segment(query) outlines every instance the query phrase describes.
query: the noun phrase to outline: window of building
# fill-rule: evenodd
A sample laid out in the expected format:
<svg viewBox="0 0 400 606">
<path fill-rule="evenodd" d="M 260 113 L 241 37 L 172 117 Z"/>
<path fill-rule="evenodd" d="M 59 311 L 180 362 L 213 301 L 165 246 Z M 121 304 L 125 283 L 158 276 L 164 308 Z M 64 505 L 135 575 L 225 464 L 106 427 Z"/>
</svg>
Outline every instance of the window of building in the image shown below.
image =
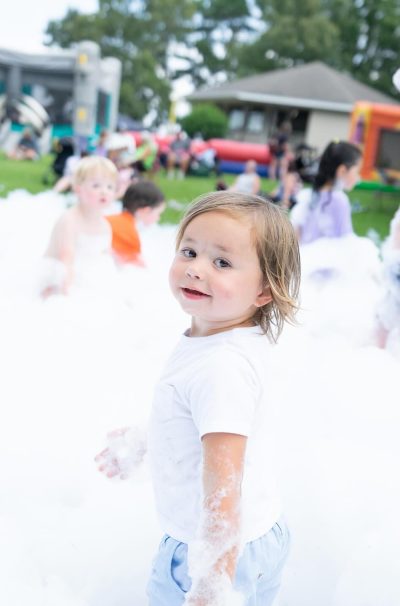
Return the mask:
<svg viewBox="0 0 400 606">
<path fill-rule="evenodd" d="M 232 109 L 229 114 L 229 130 L 238 130 L 243 129 L 245 120 L 245 113 L 243 109 Z"/>
<path fill-rule="evenodd" d="M 252 110 L 249 115 L 247 125 L 247 131 L 254 133 L 258 133 L 263 132 L 264 128 L 265 116 L 264 112 L 261 110 Z"/>
</svg>

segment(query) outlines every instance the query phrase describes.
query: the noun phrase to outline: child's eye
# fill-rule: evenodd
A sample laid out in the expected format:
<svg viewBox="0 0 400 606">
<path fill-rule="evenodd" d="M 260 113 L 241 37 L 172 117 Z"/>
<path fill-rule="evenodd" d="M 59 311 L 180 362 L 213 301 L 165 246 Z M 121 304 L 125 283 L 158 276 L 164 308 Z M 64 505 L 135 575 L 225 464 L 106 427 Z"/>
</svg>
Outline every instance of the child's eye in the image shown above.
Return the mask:
<svg viewBox="0 0 400 606">
<path fill-rule="evenodd" d="M 183 248 L 185 249 L 181 249 L 180 254 L 185 257 L 188 258 L 192 258 L 196 257 L 196 254 L 194 250 L 189 248 Z"/>
<path fill-rule="evenodd" d="M 214 262 L 217 268 L 224 268 L 231 267 L 231 266 L 230 262 L 222 258 L 217 258 Z"/>
</svg>

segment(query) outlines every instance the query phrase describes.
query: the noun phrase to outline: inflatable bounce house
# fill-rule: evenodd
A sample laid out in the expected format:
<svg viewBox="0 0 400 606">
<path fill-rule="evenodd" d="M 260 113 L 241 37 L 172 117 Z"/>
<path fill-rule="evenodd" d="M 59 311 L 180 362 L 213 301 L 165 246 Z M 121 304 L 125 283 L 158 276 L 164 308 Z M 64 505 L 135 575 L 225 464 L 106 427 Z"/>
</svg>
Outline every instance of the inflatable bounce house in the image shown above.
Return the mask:
<svg viewBox="0 0 400 606">
<path fill-rule="evenodd" d="M 48 151 L 52 138 L 73 137 L 78 145 L 88 141 L 103 127 L 113 132 L 117 122 L 121 72 L 121 62 L 115 58 L 101 58 L 99 45 L 90 41 L 82 41 L 73 49 L 55 51 L 51 49 L 46 53 L 34 55 L 4 49 L 0 49 L 0 147 L 6 151 L 12 148 L 20 135 L 20 131 L 29 126 L 38 138 L 41 151 Z"/>
<path fill-rule="evenodd" d="M 260 176 L 264 177 L 268 177 L 268 166 L 271 160 L 271 156 L 269 146 L 265 144 L 243 142 L 226 139 L 213 138 L 206 141 L 193 139 L 190 148 L 190 153 L 194 159 L 199 157 L 208 150 L 212 150 L 218 162 L 218 168 L 221 173 L 228 173 L 239 174 L 243 172 L 245 164 L 248 160 L 254 160 L 257 164 L 257 171 Z M 170 144 L 175 139 L 176 135 L 163 135 L 155 134 L 154 138 L 158 146 L 159 154 L 167 153 Z M 134 136 L 136 144 L 140 145 L 142 141 L 142 135 L 140 131 L 136 131 L 131 133 Z"/>
<path fill-rule="evenodd" d="M 237 174 L 243 172 L 245 163 L 249 160 L 254 160 L 257 164 L 257 171 L 260 176 L 268 176 L 268 166 L 271 160 L 269 148 L 267 144 L 252 143 L 235 141 L 226 139 L 211 139 L 205 144 L 213 149 L 219 160 L 219 168 L 222 173 L 233 173 Z"/>
<path fill-rule="evenodd" d="M 400 183 L 400 105 L 378 104 L 359 102 L 355 104 L 351 119 L 350 140 L 361 146 L 363 153 L 361 173 L 363 180 L 377 183 L 392 184 Z"/>
</svg>

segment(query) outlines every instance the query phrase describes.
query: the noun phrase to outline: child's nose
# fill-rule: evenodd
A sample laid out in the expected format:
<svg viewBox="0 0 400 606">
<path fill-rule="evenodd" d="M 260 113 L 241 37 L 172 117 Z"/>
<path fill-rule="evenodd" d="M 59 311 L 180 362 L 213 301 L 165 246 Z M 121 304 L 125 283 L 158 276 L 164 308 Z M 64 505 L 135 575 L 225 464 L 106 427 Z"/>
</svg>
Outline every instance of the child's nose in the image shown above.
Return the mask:
<svg viewBox="0 0 400 606">
<path fill-rule="evenodd" d="M 197 259 L 196 260 L 191 262 L 189 266 L 186 267 L 186 274 L 189 278 L 194 279 L 201 279 L 203 274 L 203 270 L 201 269 L 201 265 Z"/>
</svg>

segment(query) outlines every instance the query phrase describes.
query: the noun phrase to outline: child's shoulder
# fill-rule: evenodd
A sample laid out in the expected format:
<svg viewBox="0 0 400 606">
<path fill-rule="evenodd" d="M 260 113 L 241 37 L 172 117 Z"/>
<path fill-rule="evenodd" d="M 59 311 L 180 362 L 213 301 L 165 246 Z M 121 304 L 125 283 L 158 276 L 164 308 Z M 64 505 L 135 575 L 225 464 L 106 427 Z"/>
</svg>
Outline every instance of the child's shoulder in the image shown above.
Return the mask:
<svg viewBox="0 0 400 606">
<path fill-rule="evenodd" d="M 206 367 L 219 369 L 227 369 L 228 374 L 232 374 L 235 370 L 257 366 L 259 361 L 270 355 L 271 349 L 271 344 L 267 336 L 262 334 L 260 328 L 256 327 L 241 328 L 228 331 L 219 339 L 211 340 L 207 349 L 207 355 L 202 356 L 202 364 Z"/>
<path fill-rule="evenodd" d="M 79 219 L 76 208 L 75 206 L 64 211 L 57 221 L 55 226 L 57 230 L 64 229 L 72 229 L 79 224 Z"/>
<path fill-rule="evenodd" d="M 344 190 L 340 189 L 334 189 L 331 194 L 331 198 L 339 205 L 347 205 L 350 203 L 349 198 L 347 194 Z"/>
<path fill-rule="evenodd" d="M 269 381 L 269 374 L 271 345 L 267 337 L 259 332 L 239 329 L 226 334 L 220 339 L 211 339 L 208 346 L 201 351 L 198 348 L 196 358 L 185 357 L 186 363 L 185 371 L 179 373 L 181 387 L 188 398 L 200 396 L 211 393 L 215 396 L 228 393 L 234 393 L 239 394 L 248 389 L 253 390 L 258 394 Z"/>
</svg>

